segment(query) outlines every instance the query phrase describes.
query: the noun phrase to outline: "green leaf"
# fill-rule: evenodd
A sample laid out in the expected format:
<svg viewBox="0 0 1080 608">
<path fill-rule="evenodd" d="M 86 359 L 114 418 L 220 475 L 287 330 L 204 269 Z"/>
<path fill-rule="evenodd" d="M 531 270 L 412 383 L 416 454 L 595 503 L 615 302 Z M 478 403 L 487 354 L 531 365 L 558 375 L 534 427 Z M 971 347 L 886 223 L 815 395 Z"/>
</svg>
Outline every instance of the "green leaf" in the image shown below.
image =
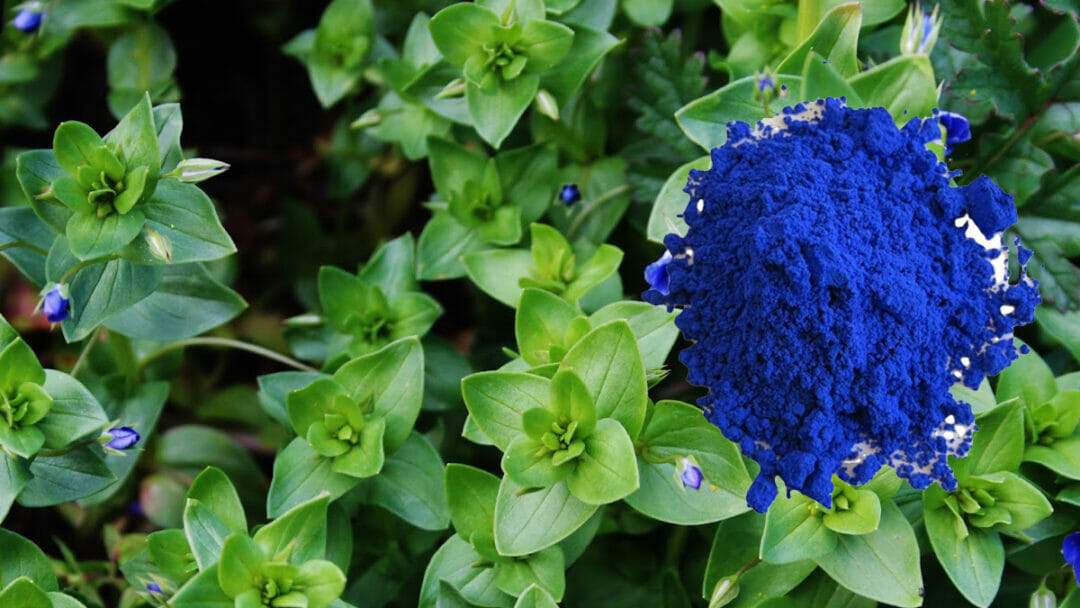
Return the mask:
<svg viewBox="0 0 1080 608">
<path fill-rule="evenodd" d="M 457 533 L 483 554 L 487 555 L 494 552 L 494 511 L 499 488 L 499 479 L 491 474 L 468 465 L 449 463 L 444 474 L 445 488 L 450 518 Z"/>
<path fill-rule="evenodd" d="M 60 124 L 55 131 L 53 141 L 53 151 L 57 164 L 69 174 L 75 176 L 79 167 L 95 165 L 94 159 L 95 151 L 104 144 L 103 140 L 90 126 L 78 121 L 67 121 Z"/>
<path fill-rule="evenodd" d="M 532 102 L 538 91 L 540 78 L 534 74 L 522 74 L 513 80 L 504 81 L 484 87 L 469 82 L 466 86 L 466 100 L 473 126 L 485 141 L 497 149 L 514 127 L 524 112 Z"/>
<path fill-rule="evenodd" d="M 84 447 L 62 455 L 45 457 L 39 455 L 32 463 L 30 468 L 33 478 L 19 495 L 17 501 L 22 505 L 28 507 L 38 507 L 51 506 L 80 499 L 98 492 L 117 480 L 104 462 L 100 447 L 95 445 Z"/>
<path fill-rule="evenodd" d="M 1037 353 L 1030 349 L 1028 353 L 1019 355 L 1008 367 L 999 374 L 997 387 L 995 393 L 999 403 L 1004 402 L 1018 396 L 1024 404 L 1031 408 L 1035 408 L 1050 400 L 1057 391 L 1056 382 L 1052 371 Z M 1021 343 L 1016 340 L 1018 348 Z"/>
<path fill-rule="evenodd" d="M 662 25 L 670 17 L 674 4 L 673 0 L 662 0 L 658 1 L 648 0 L 622 0 L 622 7 L 629 19 L 637 25 L 644 27 L 653 27 Z"/>
<path fill-rule="evenodd" d="M 177 529 L 168 529 L 150 533 L 146 538 L 147 549 L 151 560 L 162 574 L 178 581 L 186 580 L 197 568 L 191 554 L 191 549 L 183 530 Z"/>
<path fill-rule="evenodd" d="M 26 383 L 38 385 L 43 384 L 47 376 L 32 348 L 12 331 L 12 338 L 0 351 L 0 389 L 10 394 L 18 391 L 21 384 Z"/>
<path fill-rule="evenodd" d="M 533 263 L 531 251 L 521 249 L 496 249 L 488 251 L 475 252 L 464 255 L 463 262 L 466 272 L 471 280 L 483 291 L 497 300 L 513 308 L 517 307 L 522 291 L 519 281 L 522 277 L 528 277 Z"/>
<path fill-rule="evenodd" d="M 145 93 L 140 100 L 120 121 L 116 127 L 105 136 L 105 141 L 123 153 L 128 174 L 136 167 L 147 167 L 149 171 L 146 184 L 146 193 L 152 193 L 157 182 L 161 164 L 157 135 L 149 94 Z"/>
<path fill-rule="evenodd" d="M 414 431 L 397 451 L 385 461 L 381 472 L 361 485 L 358 491 L 364 494 L 366 502 L 383 507 L 416 527 L 426 530 L 443 530 L 450 524 L 450 515 L 446 491 L 443 484 L 443 462 L 438 452 L 426 437 Z"/>
<path fill-rule="evenodd" d="M 525 73 L 543 73 L 561 62 L 570 50 L 575 32 L 566 26 L 556 22 L 543 20 L 535 20 L 526 23 L 522 29 L 521 39 L 517 43 L 520 50 L 527 58 Z"/>
<path fill-rule="evenodd" d="M 1036 320 L 1039 327 L 1056 341 L 1065 347 L 1072 355 L 1074 360 L 1080 361 L 1080 311 L 1062 312 L 1046 306 L 1036 307 Z"/>
<path fill-rule="evenodd" d="M 796 587 L 816 569 L 816 565 L 810 560 L 784 564 L 774 564 L 764 561 L 757 561 L 765 517 L 755 512 L 748 512 L 720 523 L 714 535 L 703 582 L 702 596 L 707 599 L 711 598 L 718 582 L 739 572 L 739 599 L 749 600 L 747 604 L 754 605 L 756 600 L 784 596 Z M 750 562 L 757 562 L 748 570 L 742 571 Z"/>
<path fill-rule="evenodd" d="M 838 542 L 838 535 L 825 526 L 822 515 L 813 509 L 815 502 L 795 492 L 792 497 L 778 496 L 766 513 L 764 530 L 761 540 L 760 556 L 770 563 L 780 564 L 796 562 L 820 557 L 834 550 Z"/>
<path fill-rule="evenodd" d="M 1053 511 L 1051 504 L 1038 487 L 1013 472 L 999 472 L 969 479 L 968 483 L 975 484 L 988 482 L 986 488 L 996 500 L 994 507 L 1005 508 L 1011 515 L 1011 522 L 1007 524 L 997 524 L 995 530 L 1017 532 L 1025 530 L 1048 517 Z"/>
<path fill-rule="evenodd" d="M 55 370 L 45 370 L 45 382 L 43 386 L 45 390 L 53 400 L 48 413 L 36 426 L 44 434 L 45 440 L 44 446 L 49 449 L 63 449 L 76 440 L 101 430 L 109 422 L 106 414 L 97 400 L 80 382 L 69 375 Z"/>
<path fill-rule="evenodd" d="M 549 400 L 549 381 L 545 378 L 523 373 L 493 372 L 483 372 L 467 376 L 462 382 L 462 391 L 466 405 L 472 418 L 488 437 L 504 452 L 512 440 L 523 433 L 522 418 L 524 412 L 535 407 L 546 408 Z"/>
<path fill-rule="evenodd" d="M 317 454 L 303 438 L 295 438 L 276 457 L 274 463 L 273 477 L 267 497 L 267 514 L 271 517 L 277 517 L 292 508 L 318 496 L 324 492 L 328 492 L 332 498 L 338 498 L 360 483 L 357 478 L 335 472 L 332 467 L 332 461 Z"/>
<path fill-rule="evenodd" d="M 538 552 L 564 539 L 583 525 L 596 510 L 598 506 L 587 504 L 572 496 L 566 483 L 562 482 L 545 489 L 529 491 L 505 477 L 501 481 L 495 511 L 495 542 L 499 553 L 506 556 L 520 556 Z"/>
<path fill-rule="evenodd" d="M 56 236 L 52 229 L 38 217 L 30 207 L 20 206 L 0 207 L 0 247 L 16 242 L 28 243 L 46 251 L 51 247 Z M 46 282 L 45 275 L 45 267 L 46 255 L 24 247 L 13 247 L 2 251 L 2 255 L 6 258 L 35 285 L 44 286 Z"/>
<path fill-rule="evenodd" d="M 455 193 L 460 193 L 467 182 L 482 183 L 489 159 L 482 151 L 466 147 L 450 140 L 432 137 L 428 142 L 430 153 L 430 171 L 436 190 L 444 200 L 450 201 Z"/>
<path fill-rule="evenodd" d="M 881 503 L 877 494 L 871 491 L 849 488 L 845 488 L 842 495 L 849 501 L 850 507 L 846 510 L 840 510 L 834 505 L 830 511 L 824 514 L 823 523 L 831 530 L 840 534 L 857 535 L 868 534 L 877 529 L 880 521 Z"/>
<path fill-rule="evenodd" d="M 314 34 L 311 52 L 307 62 L 313 87 L 323 107 L 331 106 L 352 90 L 360 75 L 360 65 L 372 44 L 374 25 L 374 9 L 370 0 L 334 0 L 324 11 Z"/>
<path fill-rule="evenodd" d="M 137 339 L 160 341 L 179 340 L 195 336 L 225 323 L 234 318 L 247 308 L 247 304 L 240 295 L 214 278 L 203 264 L 193 263 L 166 267 L 161 281 L 152 294 L 132 306 L 106 319 L 105 326 L 118 333 Z"/>
<path fill-rule="evenodd" d="M 347 389 L 354 392 L 370 389 L 374 394 L 374 416 L 386 419 L 385 448 L 387 453 L 392 454 L 408 437 L 419 414 L 423 395 L 423 382 L 424 356 L 420 341 L 414 336 L 395 341 L 377 351 L 353 360 L 339 368 L 332 378 Z"/>
<path fill-rule="evenodd" d="M 440 580 L 439 585 L 435 608 L 471 608 L 471 604 L 449 583 L 444 580 Z"/>
<path fill-rule="evenodd" d="M 961 384 L 955 384 L 950 387 L 950 394 L 957 400 L 971 405 L 973 414 L 978 415 L 988 412 L 998 405 L 988 379 L 984 379 L 977 390 L 973 390 Z"/>
<path fill-rule="evenodd" d="M 1002 578 L 1004 563 L 1004 551 L 1001 539 L 997 532 L 969 527 L 969 532 L 963 539 L 957 535 L 956 516 L 948 508 L 940 507 L 933 509 L 928 508 L 923 512 L 927 535 L 934 552 L 949 578 L 967 600 L 982 608 L 989 606 L 997 594 Z"/>
<path fill-rule="evenodd" d="M 621 44 L 622 40 L 618 39 L 603 28 L 594 28 L 579 24 L 573 24 L 574 35 L 571 46 L 565 57 L 559 64 L 548 70 L 542 75 L 541 86 L 552 94 L 559 103 L 561 111 L 567 101 L 579 91 L 587 78 L 596 68 L 605 55 Z M 549 10 L 551 2 L 547 2 Z"/>
<path fill-rule="evenodd" d="M 153 110 L 154 119 L 158 142 L 159 154 L 162 159 L 161 172 L 171 172 L 185 157 L 180 142 L 180 136 L 183 126 L 183 120 L 179 103 L 168 103 L 155 106 Z"/>
<path fill-rule="evenodd" d="M 8 608 L 53 608 L 49 597 L 28 578 L 21 578 L 14 581 L 0 592 L 0 604 Z"/>
<path fill-rule="evenodd" d="M 144 91 L 159 91 L 170 86 L 177 59 L 175 49 L 166 31 L 155 23 L 149 22 L 136 25 L 120 36 L 110 45 L 107 60 L 107 76 L 110 89 L 109 106 L 114 115 L 121 116 L 136 102 L 141 100 Z"/>
<path fill-rule="evenodd" d="M 259 394 L 259 399 L 264 408 L 274 419 L 287 426 L 291 425 L 286 408 L 287 395 L 293 391 L 302 389 L 310 385 L 319 378 L 326 378 L 325 375 L 313 372 L 289 371 L 258 376 Z"/>
<path fill-rule="evenodd" d="M 325 608 L 337 600 L 344 590 L 346 582 L 345 576 L 337 566 L 327 560 L 310 560 L 300 565 L 299 572 L 296 582 L 303 590 L 303 594 L 308 601 L 310 608 Z"/>
<path fill-rule="evenodd" d="M 967 458 L 954 464 L 957 476 L 962 477 L 967 474 L 979 474 L 1017 470 L 1024 455 L 1024 446 L 1023 407 L 1017 400 L 999 407 L 976 419 L 978 429 L 973 436 L 973 444 Z"/>
<path fill-rule="evenodd" d="M 418 240 L 417 253 L 417 277 L 422 280 L 442 280 L 458 278 L 467 274 L 461 258 L 467 254 L 485 249 L 486 245 L 480 238 L 475 229 L 465 227 L 444 210 L 437 210 L 425 226 Z"/>
<path fill-rule="evenodd" d="M 602 419 L 597 422 L 596 429 L 585 440 L 585 457 L 579 458 L 576 468 L 567 480 L 568 487 L 574 496 L 589 504 L 607 504 L 623 498 L 637 490 L 640 484 L 633 442 L 626 430 L 618 421 L 611 419 Z"/>
<path fill-rule="evenodd" d="M 636 339 L 643 362 L 647 370 L 659 368 L 663 366 L 680 331 L 673 322 L 678 313 L 668 312 L 660 307 L 641 302 L 625 301 L 618 301 L 603 307 L 588 318 L 594 326 L 602 325 L 614 320 L 621 319 L 628 323 Z"/>
<path fill-rule="evenodd" d="M 646 413 L 647 389 L 644 366 L 636 342 L 628 324 L 624 321 L 613 321 L 595 329 L 580 340 L 567 354 L 564 362 L 583 380 L 593 398 L 598 418 L 613 418 L 623 425 L 632 439 L 637 437 L 643 425 Z"/>
<path fill-rule="evenodd" d="M 686 222 L 681 217 L 687 209 L 689 202 L 689 196 L 682 190 L 686 187 L 691 169 L 706 170 L 711 166 L 711 158 L 706 155 L 684 164 L 674 171 L 663 185 L 652 208 L 647 227 L 647 236 L 649 240 L 662 244 L 665 236 L 670 233 L 685 235 L 688 229 Z"/>
<path fill-rule="evenodd" d="M 14 532 L 0 528 L 0 553 L 3 557 L 3 566 L 0 570 L 0 588 L 6 587 L 14 581 L 22 577 L 27 577 L 43 590 L 51 592 L 60 589 L 51 564 L 48 558 L 36 544 Z"/>
<path fill-rule="evenodd" d="M 16 175 L 26 199 L 40 219 L 62 234 L 72 213 L 63 204 L 51 197 L 37 198 L 49 192 L 53 182 L 61 178 L 67 177 L 67 173 L 57 162 L 51 150 L 32 150 L 18 155 L 16 162 Z"/>
<path fill-rule="evenodd" d="M 502 460 L 502 468 L 506 475 L 522 486 L 530 488 L 548 487 L 565 479 L 575 470 L 575 465 L 563 462 L 555 462 L 551 453 L 545 453 L 545 447 L 541 442 L 526 435 L 519 435 L 508 446 Z M 529 412 L 547 412 L 547 410 L 534 409 Z"/>
<path fill-rule="evenodd" d="M 849 107 L 860 108 L 866 105 L 859 96 L 832 64 L 825 61 L 815 51 L 807 55 L 801 74 L 804 82 L 798 99 L 810 101 L 830 97 L 838 98 L 843 97 Z"/>
<path fill-rule="evenodd" d="M 534 584 L 528 587 L 518 598 L 517 602 L 514 604 L 514 608 L 558 608 L 556 601 L 548 592 L 541 587 Z"/>
<path fill-rule="evenodd" d="M 334 455 L 332 469 L 336 472 L 359 478 L 366 478 L 374 476 L 380 473 L 385 462 L 386 456 L 383 440 L 386 429 L 386 421 L 382 418 L 374 418 L 364 424 L 360 431 L 360 438 L 357 445 L 347 449 L 344 453 Z M 324 449 L 319 441 L 315 439 L 311 431 L 325 430 L 326 426 L 311 426 L 307 439 L 317 450 Z"/>
<path fill-rule="evenodd" d="M 145 225 L 145 217 L 141 210 L 133 210 L 126 214 L 113 213 L 103 219 L 99 218 L 92 212 L 74 214 L 68 222 L 65 231 L 71 251 L 81 260 L 104 256 L 115 252 L 133 241 Z"/>
<path fill-rule="evenodd" d="M 171 245 L 172 264 L 214 260 L 236 253 L 236 246 L 223 227 L 214 204 L 198 186 L 173 179 L 161 180 L 151 197 L 138 206 L 145 216 L 146 225 L 166 238 Z M 131 252 L 125 252 L 125 256 L 146 263 L 163 263 L 150 253 L 144 239 L 134 242 Z"/>
<path fill-rule="evenodd" d="M 842 77 L 847 78 L 858 74 L 859 64 L 856 55 L 859 31 L 862 23 L 862 10 L 858 2 L 851 2 L 834 7 L 827 12 L 810 35 L 781 62 L 776 72 L 787 74 L 802 74 L 807 57 L 815 53 L 827 60 Z"/>
<path fill-rule="evenodd" d="M 903 55 L 885 62 L 852 77 L 848 82 L 868 107 L 884 107 L 892 116 L 894 120 L 904 122 L 912 118 L 929 116 L 937 104 L 937 86 L 932 68 L 927 57 L 923 55 Z"/>
<path fill-rule="evenodd" d="M 568 333 L 573 322 L 581 316 L 580 311 L 561 298 L 545 290 L 530 288 L 523 291 L 515 321 L 515 332 L 517 343 L 523 359 L 534 366 L 552 363 L 552 353 L 567 349 L 571 344 L 567 343 Z"/>
<path fill-rule="evenodd" d="M 360 267 L 357 276 L 362 281 L 378 285 L 388 299 L 392 301 L 399 295 L 420 290 L 415 275 L 416 262 L 415 257 L 415 242 L 410 232 L 380 245 L 372 255 L 367 263 Z"/>
<path fill-rule="evenodd" d="M 247 591 L 254 589 L 261 592 L 257 585 L 262 576 L 262 568 L 269 560 L 260 547 L 244 531 L 230 535 L 225 541 L 221 553 L 221 558 L 217 568 L 219 585 L 226 594 L 232 597 L 236 597 Z"/>
<path fill-rule="evenodd" d="M 460 67 L 472 56 L 483 52 L 482 44 L 493 41 L 495 32 L 500 25 L 499 17 L 489 9 L 473 4 L 466 3 L 453 5 L 440 11 L 430 20 L 429 25 L 432 39 L 446 60 L 453 65 Z"/>
<path fill-rule="evenodd" d="M 723 145 L 727 138 L 727 123 L 731 121 L 743 121 L 752 125 L 765 116 L 763 106 L 753 97 L 757 86 L 756 78 L 749 76 L 729 83 L 722 88 L 696 100 L 681 108 L 676 114 L 676 120 L 689 138 L 707 151 Z M 774 78 L 776 87 L 786 86 L 790 90 L 801 90 L 801 77 L 784 74 Z"/>
<path fill-rule="evenodd" d="M 563 551 L 559 546 L 552 546 L 525 559 L 516 559 L 501 561 L 496 564 L 494 583 L 500 590 L 515 597 L 524 593 L 527 588 L 538 585 L 548 592 L 556 599 L 561 600 L 565 589 L 565 563 Z"/>
<path fill-rule="evenodd" d="M 880 527 L 874 533 L 860 536 L 838 535 L 836 550 L 815 559 L 816 563 L 837 582 L 854 592 L 879 601 L 899 606 L 916 607 L 922 604 L 921 589 L 923 585 L 919 564 L 918 544 L 911 526 L 897 507 L 890 501 L 883 505 Z"/>
<path fill-rule="evenodd" d="M 31 478 L 28 462 L 22 459 L 16 459 L 5 454 L 0 456 L 0 523 L 6 518 L 10 508 L 23 488 L 28 484 Z"/>
<path fill-rule="evenodd" d="M 248 527 L 242 503 L 235 487 L 223 471 L 215 467 L 208 467 L 196 477 L 187 493 L 188 498 L 196 500 L 214 513 L 227 528 L 233 532 L 238 532 L 246 535 Z"/>
<path fill-rule="evenodd" d="M 477 564 L 482 559 L 471 546 L 456 535 L 450 537 L 435 553 L 429 561 L 423 577 L 418 604 L 420 608 L 437 608 L 440 584 L 444 581 L 455 589 L 471 604 L 494 608 L 512 608 L 515 599 L 497 588 L 494 583 L 495 569 L 489 564 Z"/>
<path fill-rule="evenodd" d="M 202 571 L 182 586 L 170 600 L 171 608 L 234 608 L 234 600 L 222 591 L 218 582 L 218 572 L 215 566 Z"/>
<path fill-rule="evenodd" d="M 65 339 L 69 342 L 81 341 L 110 316 L 128 308 L 153 292 L 163 276 L 163 270 L 159 267 L 137 265 L 124 260 L 111 260 L 90 265 L 79 270 L 69 282 L 71 306 L 71 317 L 62 323 Z M 58 282 L 70 270 L 80 262 L 69 251 L 66 238 L 57 238 L 47 260 L 47 277 L 49 281 Z"/>
<path fill-rule="evenodd" d="M 551 205 L 557 185 L 557 173 L 558 155 L 556 149 L 547 144 L 538 144 L 503 152 L 496 156 L 495 160 L 505 201 L 509 204 L 520 209 L 520 220 L 525 223 L 530 223 L 539 219 Z"/>
<path fill-rule="evenodd" d="M 209 568 L 218 562 L 225 540 L 231 535 L 231 530 L 215 512 L 211 506 L 205 504 L 198 500 L 189 498 L 186 504 L 183 515 L 183 528 L 193 555 L 201 571 Z"/>
<path fill-rule="evenodd" d="M 329 495 L 325 494 L 319 497 L 295 506 L 255 533 L 253 539 L 271 560 L 288 550 L 288 562 L 292 564 L 302 564 L 307 561 L 324 558 L 326 550 L 327 518 L 327 506 L 330 500 Z"/>
</svg>

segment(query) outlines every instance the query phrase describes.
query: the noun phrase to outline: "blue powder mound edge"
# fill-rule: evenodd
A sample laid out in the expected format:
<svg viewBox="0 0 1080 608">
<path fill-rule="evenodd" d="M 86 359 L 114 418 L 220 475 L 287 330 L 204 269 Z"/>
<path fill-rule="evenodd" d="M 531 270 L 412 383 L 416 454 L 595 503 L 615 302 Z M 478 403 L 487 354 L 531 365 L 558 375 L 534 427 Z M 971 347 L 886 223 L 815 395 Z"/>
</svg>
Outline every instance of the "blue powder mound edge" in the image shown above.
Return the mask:
<svg viewBox="0 0 1080 608">
<path fill-rule="evenodd" d="M 726 145 L 712 150 L 710 170 L 690 172 L 685 237 L 670 233 L 664 241 L 673 258 L 669 265 L 669 294 L 647 290 L 644 300 L 683 309 L 675 323 L 693 345 L 680 353 L 691 382 L 710 390 L 699 402 L 709 420 L 761 466 L 746 498 L 753 509 L 764 513 L 777 494 L 775 479 L 830 507 L 834 473 L 851 484 L 865 483 L 886 463 L 919 490 L 936 481 L 949 491 L 957 485 L 946 455 L 966 455 L 974 426 L 970 405 L 954 400 L 948 389 L 960 379 L 972 389 L 1017 358 L 1011 337 L 1014 326 L 1031 322 L 1039 299 L 1035 283 L 1023 270 L 1015 284 L 1009 284 L 1000 234 L 989 247 L 967 237 L 957 218 L 972 218 L 982 233 L 991 238 L 1018 219 L 1011 198 L 983 176 L 966 187 L 950 187 L 950 172 L 925 145 L 941 136 L 935 120 L 914 119 L 898 130 L 886 109 L 848 109 L 841 100 L 829 99 L 785 109 L 778 119 L 760 122 L 756 131 L 744 122 L 729 123 Z M 1031 254 L 1018 246 L 1022 264 Z"/>
</svg>

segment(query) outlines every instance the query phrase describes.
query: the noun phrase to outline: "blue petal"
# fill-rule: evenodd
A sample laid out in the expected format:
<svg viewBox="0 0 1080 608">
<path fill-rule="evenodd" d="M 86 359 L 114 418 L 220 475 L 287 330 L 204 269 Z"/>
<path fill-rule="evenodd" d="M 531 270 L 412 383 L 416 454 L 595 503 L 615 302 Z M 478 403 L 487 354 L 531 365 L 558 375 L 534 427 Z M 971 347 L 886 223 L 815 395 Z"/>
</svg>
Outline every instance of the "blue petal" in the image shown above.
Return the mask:
<svg viewBox="0 0 1080 608">
<path fill-rule="evenodd" d="M 651 289 L 655 290 L 664 295 L 669 295 L 669 282 L 668 265 L 672 259 L 671 253 L 665 249 L 664 254 L 655 262 L 648 265 L 644 272 L 644 276 Z"/>
</svg>

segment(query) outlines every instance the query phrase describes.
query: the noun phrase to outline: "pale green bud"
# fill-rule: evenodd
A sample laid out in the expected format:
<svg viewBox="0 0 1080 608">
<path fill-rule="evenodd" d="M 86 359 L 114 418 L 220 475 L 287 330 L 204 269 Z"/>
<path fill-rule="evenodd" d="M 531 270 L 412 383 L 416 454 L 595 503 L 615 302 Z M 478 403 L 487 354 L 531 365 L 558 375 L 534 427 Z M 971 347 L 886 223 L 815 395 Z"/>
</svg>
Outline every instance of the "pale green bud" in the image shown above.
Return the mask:
<svg viewBox="0 0 1080 608">
<path fill-rule="evenodd" d="M 555 121 L 559 121 L 559 112 L 558 105 L 553 95 L 545 89 L 540 89 L 538 92 L 534 101 L 537 111 Z"/>
<path fill-rule="evenodd" d="M 168 238 L 158 232 L 147 227 L 146 241 L 148 248 L 153 256 L 167 263 L 172 263 L 172 256 L 171 243 Z"/>
<path fill-rule="evenodd" d="M 218 175 L 230 168 L 229 164 L 214 159 L 202 158 L 190 158 L 182 161 L 175 170 L 169 173 L 168 176 L 178 178 L 180 181 L 188 183 L 197 183 Z"/>
<path fill-rule="evenodd" d="M 353 129 L 362 129 L 378 125 L 383 119 L 382 113 L 377 110 L 373 109 L 365 112 L 358 118 L 350 124 Z"/>
</svg>

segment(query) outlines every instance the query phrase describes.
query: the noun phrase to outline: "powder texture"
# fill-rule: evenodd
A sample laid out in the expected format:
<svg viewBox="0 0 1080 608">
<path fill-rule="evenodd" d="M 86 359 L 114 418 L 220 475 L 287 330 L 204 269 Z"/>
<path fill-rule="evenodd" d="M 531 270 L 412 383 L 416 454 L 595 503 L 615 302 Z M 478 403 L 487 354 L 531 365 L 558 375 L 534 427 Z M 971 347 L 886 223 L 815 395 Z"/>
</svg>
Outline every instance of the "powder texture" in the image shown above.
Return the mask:
<svg viewBox="0 0 1080 608">
<path fill-rule="evenodd" d="M 1008 254 L 998 234 L 1017 219 L 1012 199 L 983 176 L 966 187 L 950 187 L 948 170 L 925 145 L 942 136 L 935 120 L 913 119 L 899 130 L 885 109 L 854 110 L 832 98 L 792 108 L 753 129 L 745 123 L 730 123 L 726 145 L 712 150 L 712 168 L 690 173 L 685 237 L 670 233 L 664 241 L 673 258 L 667 266 L 669 293 L 653 289 L 644 294 L 646 301 L 684 309 L 675 322 L 693 345 L 680 353 L 691 382 L 710 389 L 700 402 L 708 419 L 762 466 L 747 495 L 749 506 L 764 512 L 777 494 L 775 479 L 830 507 L 834 474 L 853 484 L 865 483 L 886 463 L 920 490 L 936 481 L 949 491 L 957 486 L 946 455 L 966 455 L 974 425 L 970 406 L 952 399 L 949 387 L 959 381 L 973 388 L 1017 358 L 1011 337 L 1015 325 L 1031 322 L 1038 296 L 1035 282 L 1024 273 L 1011 285 L 1003 264 Z M 993 246 L 965 236 L 969 217 Z"/>
</svg>

